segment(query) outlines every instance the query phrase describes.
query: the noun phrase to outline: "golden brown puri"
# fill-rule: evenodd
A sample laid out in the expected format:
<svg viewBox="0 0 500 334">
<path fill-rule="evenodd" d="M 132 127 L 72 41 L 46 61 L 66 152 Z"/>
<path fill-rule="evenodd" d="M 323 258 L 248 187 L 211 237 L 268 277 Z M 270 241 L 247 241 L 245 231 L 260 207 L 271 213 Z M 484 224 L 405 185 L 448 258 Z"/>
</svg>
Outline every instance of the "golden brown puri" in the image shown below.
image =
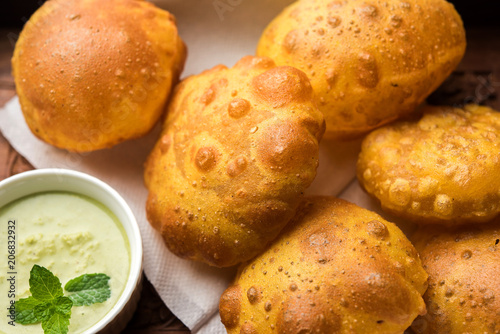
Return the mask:
<svg viewBox="0 0 500 334">
<path fill-rule="evenodd" d="M 400 122 L 375 130 L 364 139 L 357 166 L 357 177 L 364 189 L 381 202 L 382 208 L 395 214 L 418 223 L 437 223 L 450 225 L 469 222 L 485 222 L 500 214 L 500 113 L 486 107 L 468 105 L 463 109 L 448 107 L 425 107 L 423 117 L 417 122 Z"/>
<path fill-rule="evenodd" d="M 297 215 L 285 228 L 278 238 L 259 256 L 241 266 L 234 281 L 221 297 L 219 307 L 221 319 L 229 334 L 277 333 L 281 334 L 338 333 L 402 334 L 417 316 L 425 313 L 425 305 L 422 296 L 427 286 L 427 276 L 415 249 L 398 227 L 372 212 L 340 199 L 319 196 L 306 198 L 297 211 Z"/>
<path fill-rule="evenodd" d="M 429 287 L 424 297 L 427 307 L 427 314 L 415 320 L 411 328 L 418 334 L 432 334 L 436 333 L 459 334 L 485 333 L 492 334 L 500 332 L 500 219 L 496 218 L 493 222 L 485 224 L 454 227 L 447 229 L 441 226 L 422 226 L 412 237 L 414 244 L 420 255 L 425 269 L 429 275 Z"/>
<path fill-rule="evenodd" d="M 202 261 L 218 267 L 230 266 L 252 258 L 272 240 L 292 217 L 303 191 L 314 179 L 318 162 L 318 143 L 324 131 L 324 118 L 313 102 L 310 82 L 304 73 L 292 67 L 276 67 L 271 59 L 247 56 L 230 69 L 222 65 L 182 81 L 176 89 L 169 107 L 163 132 L 146 163 L 145 181 L 150 193 L 147 203 L 147 217 L 155 228 L 160 231 L 169 249 L 180 257 Z"/>
<path fill-rule="evenodd" d="M 150 130 L 162 114 L 166 100 L 184 65 L 187 50 L 178 35 L 174 17 L 169 13 L 145 1 L 135 0 L 53 0 L 45 3 L 30 19 L 25 26 L 16 45 L 12 61 L 13 73 L 20 102 L 27 124 L 35 135 L 49 144 L 72 151 L 90 151 L 110 147 L 125 140 L 141 136 Z"/>
<path fill-rule="evenodd" d="M 344 140 L 356 137 L 412 111 L 448 76 L 460 61 L 465 51 L 465 33 L 461 19 L 451 4 L 443 0 L 370 0 L 366 1 L 348 0 L 300 0 L 289 6 L 271 22 L 262 35 L 257 48 L 257 55 L 272 57 L 278 65 L 289 65 L 303 70 L 309 77 L 319 102 L 319 108 L 324 113 L 327 126 L 325 137 Z"/>
</svg>

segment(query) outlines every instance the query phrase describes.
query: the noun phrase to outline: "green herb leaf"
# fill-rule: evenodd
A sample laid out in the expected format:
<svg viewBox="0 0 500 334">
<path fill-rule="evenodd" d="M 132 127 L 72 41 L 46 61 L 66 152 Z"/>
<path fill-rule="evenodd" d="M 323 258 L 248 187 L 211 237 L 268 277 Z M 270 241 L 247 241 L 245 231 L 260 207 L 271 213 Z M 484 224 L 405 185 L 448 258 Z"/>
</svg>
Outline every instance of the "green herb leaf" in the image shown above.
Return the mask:
<svg viewBox="0 0 500 334">
<path fill-rule="evenodd" d="M 31 293 L 34 298 L 40 301 L 50 301 L 58 297 L 63 296 L 63 291 L 62 286 L 59 279 L 55 276 L 47 269 L 38 265 L 34 265 L 30 272 L 29 284 Z"/>
<path fill-rule="evenodd" d="M 43 302 L 39 301 L 31 296 L 30 297 L 21 299 L 15 302 L 16 317 L 15 321 L 20 324 L 26 325 L 27 324 L 32 324 L 40 322 L 37 318 L 34 313 L 34 308 Z"/>
<path fill-rule="evenodd" d="M 55 307 L 56 312 L 61 313 L 59 314 L 70 316 L 71 314 L 71 307 L 72 309 L 73 304 L 72 300 L 68 297 L 62 296 L 64 297 L 58 297 L 53 303 Z"/>
<path fill-rule="evenodd" d="M 53 330 L 57 329 L 59 325 L 55 322 L 61 322 L 62 325 L 67 320 L 69 326 L 69 320 L 71 316 L 71 307 L 73 306 L 73 302 L 67 297 L 61 296 L 50 302 L 46 302 L 42 304 L 37 305 L 34 309 L 34 313 L 37 319 L 42 322 L 42 328 L 44 328 L 45 334 L 48 334 L 45 330 L 47 326 Z M 61 317 L 55 317 L 55 315 L 59 315 Z M 61 333 L 66 333 L 63 330 Z M 56 331 L 55 333 L 60 333 Z"/>
<path fill-rule="evenodd" d="M 66 285 L 66 290 L 73 293 L 67 297 L 63 295 L 63 289 L 59 279 L 47 269 L 38 265 L 34 265 L 30 273 L 29 283 L 32 296 L 15 301 L 16 317 L 16 322 L 23 325 L 39 323 L 40 321 L 45 334 L 67 334 L 71 315 L 71 308 L 74 306 L 80 306 L 103 302 L 109 298 L 111 294 L 110 288 L 108 282 L 110 277 L 104 274 L 86 274 L 69 281 Z"/>
<path fill-rule="evenodd" d="M 52 315 L 56 313 L 56 310 L 54 305 L 50 302 L 46 302 L 35 306 L 34 310 L 34 314 L 38 320 L 39 321 L 43 322 L 48 320 Z"/>
<path fill-rule="evenodd" d="M 45 334 L 67 334 L 68 332 L 69 322 L 70 316 L 61 314 L 60 312 L 56 312 L 50 316 L 50 318 L 42 322 L 42 327 Z"/>
<path fill-rule="evenodd" d="M 72 292 L 109 287 L 108 280 L 109 282 L 110 277 L 105 274 L 99 273 L 101 274 L 85 274 L 77 277 L 67 282 L 65 286 L 65 290 Z"/>
<path fill-rule="evenodd" d="M 110 297 L 111 293 L 108 281 L 109 281 L 110 277 L 104 274 L 84 274 L 69 281 L 65 286 L 65 290 L 69 292 L 75 292 L 68 296 L 73 302 L 74 306 L 90 305 L 96 303 L 100 303 L 105 301 Z"/>
<path fill-rule="evenodd" d="M 66 316 L 71 316 L 71 310 L 73 303 L 70 298 L 63 296 L 57 298 L 50 302 L 46 302 L 35 306 L 34 310 L 34 314 L 39 321 L 46 321 L 55 313 L 59 313 Z"/>
</svg>

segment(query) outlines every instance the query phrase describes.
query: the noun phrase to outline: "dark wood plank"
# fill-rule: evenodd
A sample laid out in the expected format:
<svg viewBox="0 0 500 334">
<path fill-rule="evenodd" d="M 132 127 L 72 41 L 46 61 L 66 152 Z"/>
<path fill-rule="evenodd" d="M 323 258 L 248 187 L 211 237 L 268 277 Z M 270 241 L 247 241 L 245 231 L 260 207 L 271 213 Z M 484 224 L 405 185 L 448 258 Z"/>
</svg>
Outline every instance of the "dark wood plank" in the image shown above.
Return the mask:
<svg viewBox="0 0 500 334">
<path fill-rule="evenodd" d="M 13 29 L 0 29 L 0 90 L 6 90 L 14 89 L 14 82 L 13 78 L 11 74 L 11 59 L 14 48 L 15 42 L 19 33 L 19 30 Z M 0 104 L 3 105 L 3 104 L 0 99 Z"/>
<path fill-rule="evenodd" d="M 0 134 L 0 181 L 10 176 L 26 171 L 34 169 L 25 158 L 20 155 L 14 150 L 1 133 Z"/>
<path fill-rule="evenodd" d="M 467 32 L 467 47 L 466 54 L 456 70 L 452 74 L 428 99 L 429 103 L 433 104 L 454 105 L 459 106 L 470 103 L 474 103 L 489 106 L 496 110 L 500 111 L 500 65 L 500 43 L 498 39 L 500 35 L 500 26 L 499 28 L 479 29 L 472 29 Z"/>
</svg>

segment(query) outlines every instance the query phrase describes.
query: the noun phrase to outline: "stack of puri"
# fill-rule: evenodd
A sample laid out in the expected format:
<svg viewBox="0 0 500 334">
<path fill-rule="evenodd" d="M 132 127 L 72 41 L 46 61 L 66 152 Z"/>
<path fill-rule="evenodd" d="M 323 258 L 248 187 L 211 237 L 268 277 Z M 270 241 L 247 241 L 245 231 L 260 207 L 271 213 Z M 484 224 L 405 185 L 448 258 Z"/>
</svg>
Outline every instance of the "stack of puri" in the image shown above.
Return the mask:
<svg viewBox="0 0 500 334">
<path fill-rule="evenodd" d="M 411 238 L 420 255 L 424 268 L 429 275 L 429 285 L 424 297 L 428 312 L 415 320 L 411 328 L 417 333 L 500 333 L 499 271 L 500 267 L 499 237 L 500 221 L 500 119 L 500 112 L 484 106 L 468 105 L 462 108 L 454 107 L 424 107 L 422 118 L 412 121 L 398 122 L 373 131 L 364 140 L 357 168 L 358 180 L 367 192 L 379 201 L 384 210 L 407 220 L 412 221 L 421 226 Z"/>
<path fill-rule="evenodd" d="M 410 325 L 418 333 L 499 333 L 500 306 L 498 268 L 500 192 L 500 120 L 497 112 L 485 107 L 423 107 L 418 119 L 390 123 L 414 112 L 457 66 L 465 52 L 465 34 L 461 20 L 451 4 L 443 0 L 299 0 L 283 10 L 262 33 L 255 56 L 246 56 L 231 67 L 219 66 L 177 82 L 186 58 L 186 48 L 177 34 L 174 16 L 140 0 L 72 0 L 63 2 L 55 0 L 47 2 L 26 24 L 14 51 L 13 73 L 26 122 L 37 137 L 59 148 L 81 152 L 106 148 L 147 133 L 166 111 L 158 141 L 146 161 L 144 179 L 149 192 L 146 209 L 150 224 L 160 232 L 168 248 L 176 255 L 222 268 L 240 264 L 236 278 L 220 299 L 220 317 L 229 333 L 403 333 Z M 334 198 L 302 195 L 316 176 L 320 142 L 325 135 L 329 144 L 366 135 L 357 166 L 358 182 L 388 211 L 422 226 L 413 237 L 414 247 L 396 225 L 356 205 Z"/>
<path fill-rule="evenodd" d="M 422 259 L 397 226 L 376 215 L 347 202 L 329 197 L 305 197 L 293 219 L 263 253 L 241 265 L 236 278 L 220 299 L 220 316 L 229 333 L 402 333 L 413 323 L 413 329 L 419 333 L 458 333 L 497 332 L 496 322 L 494 271 L 497 265 L 481 259 L 481 254 L 495 258 L 497 232 L 467 231 L 419 230 L 414 238 Z M 315 99 L 326 120 L 326 137 L 341 140 L 355 138 L 402 116 L 412 113 L 458 64 L 465 51 L 465 35 L 461 20 L 451 4 L 444 1 L 325 1 L 299 0 L 284 10 L 266 29 L 259 43 L 257 55 L 270 57 L 279 65 L 294 66 L 305 72 L 311 80 Z M 422 121 L 389 125 L 368 135 L 358 162 L 358 177 L 363 187 L 381 201 L 382 206 L 406 219 L 431 226 L 439 224 L 485 223 L 498 214 L 498 182 L 499 162 L 497 114 L 487 108 L 469 106 L 462 109 L 424 107 Z M 467 240 L 483 233 L 494 233 L 482 247 L 469 245 L 455 251 L 439 239 Z M 452 273 L 458 261 L 471 260 L 475 255 L 479 264 L 454 278 L 442 277 L 443 272 Z M 473 271 L 486 266 L 484 278 L 475 280 Z M 473 311 L 474 306 L 481 308 L 483 313 Z"/>
</svg>

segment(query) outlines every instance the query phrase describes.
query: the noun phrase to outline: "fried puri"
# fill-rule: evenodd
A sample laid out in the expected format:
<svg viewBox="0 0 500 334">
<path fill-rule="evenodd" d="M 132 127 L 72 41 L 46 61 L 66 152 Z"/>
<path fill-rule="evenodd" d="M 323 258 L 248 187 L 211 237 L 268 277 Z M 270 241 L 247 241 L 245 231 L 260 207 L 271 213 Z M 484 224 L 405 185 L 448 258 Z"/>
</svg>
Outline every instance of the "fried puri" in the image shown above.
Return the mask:
<svg viewBox="0 0 500 334">
<path fill-rule="evenodd" d="M 412 329 L 418 334 L 446 333 L 451 334 L 474 333 L 500 333 L 500 219 L 496 219 L 490 223 L 477 225 L 456 226 L 449 229 L 439 226 L 422 226 L 412 237 L 414 244 L 420 255 L 425 269 L 429 275 L 429 287 L 423 298 L 427 306 L 427 314 L 416 319 L 412 325 Z"/>
<path fill-rule="evenodd" d="M 449 225 L 488 221 L 500 213 L 500 114 L 490 108 L 474 105 L 461 108 L 425 106 L 423 118 L 414 122 L 400 122 L 375 130 L 364 139 L 357 165 L 357 176 L 360 183 L 368 193 L 379 200 L 383 209 L 420 224 L 437 223 Z"/>
<path fill-rule="evenodd" d="M 322 333 L 363 333 L 378 334 L 403 333 L 417 316 L 425 313 L 425 305 L 422 296 L 427 286 L 427 276 L 415 249 L 398 227 L 374 213 L 345 201 L 331 197 L 309 197 L 304 200 L 295 217 L 285 228 L 278 238 L 259 256 L 241 266 L 234 281 L 221 297 L 219 307 L 221 319 L 229 334 L 258 334 L 272 333 L 289 334 Z"/>
<path fill-rule="evenodd" d="M 110 147 L 125 140 L 142 136 L 152 128 L 161 115 L 172 86 L 182 70 L 186 56 L 186 49 L 178 35 L 174 17 L 169 13 L 145 1 L 135 0 L 56 0 L 45 2 L 26 24 L 17 42 L 12 60 L 13 74 L 20 103 L 26 121 L 33 134 L 44 141 L 57 147 L 78 152 L 90 151 Z"/>
<path fill-rule="evenodd" d="M 318 143 L 324 131 L 324 118 L 313 102 L 311 84 L 304 73 L 292 67 L 276 67 L 271 59 L 249 56 L 242 59 L 231 69 L 221 65 L 197 75 L 189 77 L 180 83 L 169 106 L 163 132 L 146 163 L 145 180 L 148 190 L 147 213 L 149 221 L 162 235 L 168 248 L 179 257 L 202 261 L 218 267 L 230 266 L 252 258 L 272 240 L 292 217 L 304 190 L 314 179 L 318 162 Z"/>
<path fill-rule="evenodd" d="M 288 7 L 269 24 L 260 39 L 257 50 L 257 55 L 272 57 L 278 65 L 290 65 L 303 70 L 309 77 L 319 102 L 319 108 L 324 113 L 327 126 L 325 137 L 344 140 L 356 137 L 412 111 L 448 76 L 460 61 L 465 51 L 465 33 L 461 19 L 451 3 L 443 0 L 411 0 L 365 1 L 345 0 L 341 1 L 309 0 L 299 0 Z"/>
</svg>

